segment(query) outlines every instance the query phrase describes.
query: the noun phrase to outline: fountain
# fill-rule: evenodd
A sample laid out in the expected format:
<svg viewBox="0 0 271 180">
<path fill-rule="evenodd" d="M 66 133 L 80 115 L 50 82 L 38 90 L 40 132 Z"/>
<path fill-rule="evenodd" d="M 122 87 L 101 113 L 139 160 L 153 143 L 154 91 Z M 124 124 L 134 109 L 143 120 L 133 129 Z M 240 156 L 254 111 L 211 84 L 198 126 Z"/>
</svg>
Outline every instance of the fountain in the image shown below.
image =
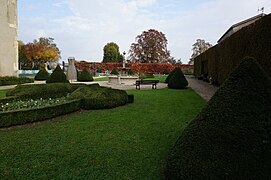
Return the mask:
<svg viewBox="0 0 271 180">
<path fill-rule="evenodd" d="M 135 85 L 135 83 L 138 78 L 137 76 L 132 76 L 128 75 L 128 71 L 129 69 L 125 67 L 125 54 L 127 53 L 123 52 L 124 59 L 122 65 L 122 67 L 120 75 L 114 76 L 109 76 L 109 81 L 107 81 L 111 84 L 124 85 Z"/>
</svg>

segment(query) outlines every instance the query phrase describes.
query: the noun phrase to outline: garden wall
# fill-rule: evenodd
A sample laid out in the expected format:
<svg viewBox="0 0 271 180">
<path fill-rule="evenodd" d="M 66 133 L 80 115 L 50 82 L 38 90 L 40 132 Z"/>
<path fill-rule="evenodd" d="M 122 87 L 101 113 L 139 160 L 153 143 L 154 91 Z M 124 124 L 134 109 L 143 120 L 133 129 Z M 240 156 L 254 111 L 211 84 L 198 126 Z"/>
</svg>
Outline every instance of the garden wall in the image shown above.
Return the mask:
<svg viewBox="0 0 271 180">
<path fill-rule="evenodd" d="M 175 65 L 171 64 L 153 63 L 126 63 L 125 67 L 132 70 L 135 73 L 145 73 L 164 74 L 165 72 L 169 73 L 171 71 L 176 67 L 180 67 L 185 74 L 189 74 L 193 73 L 193 69 L 194 69 L 193 65 L 181 64 Z M 114 68 L 121 70 L 123 66 L 122 63 L 103 63 L 85 62 L 76 62 L 75 65 L 78 70 L 83 70 L 84 68 L 88 70 L 95 71 L 99 71 L 104 73 L 106 70 L 111 72 Z"/>
<path fill-rule="evenodd" d="M 197 76 L 208 75 L 208 77 L 212 77 L 212 81 L 222 84 L 232 70 L 241 62 L 244 57 L 249 56 L 255 58 L 271 78 L 271 13 L 253 24 L 242 29 L 220 43 L 195 58 L 194 65 L 194 74 Z"/>
</svg>

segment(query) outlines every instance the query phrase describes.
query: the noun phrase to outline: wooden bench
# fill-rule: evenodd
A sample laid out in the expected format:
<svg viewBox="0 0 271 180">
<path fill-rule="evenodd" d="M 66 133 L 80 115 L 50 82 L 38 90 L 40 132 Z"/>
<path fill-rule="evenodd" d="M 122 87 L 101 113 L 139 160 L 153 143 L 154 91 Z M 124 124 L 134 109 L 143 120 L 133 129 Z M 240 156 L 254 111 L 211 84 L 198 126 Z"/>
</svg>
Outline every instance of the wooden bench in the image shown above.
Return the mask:
<svg viewBox="0 0 271 180">
<path fill-rule="evenodd" d="M 140 90 L 140 85 L 152 85 L 152 89 L 157 89 L 157 83 L 159 83 L 159 80 L 137 80 L 136 83 L 136 89 Z"/>
</svg>

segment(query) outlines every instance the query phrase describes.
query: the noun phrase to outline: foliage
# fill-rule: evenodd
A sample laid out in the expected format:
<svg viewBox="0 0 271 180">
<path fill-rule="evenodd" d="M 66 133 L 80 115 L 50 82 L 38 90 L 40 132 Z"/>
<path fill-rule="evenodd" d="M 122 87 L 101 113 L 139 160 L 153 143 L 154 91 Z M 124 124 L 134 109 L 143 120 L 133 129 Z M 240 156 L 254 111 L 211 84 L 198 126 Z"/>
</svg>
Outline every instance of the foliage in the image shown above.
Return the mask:
<svg viewBox="0 0 271 180">
<path fill-rule="evenodd" d="M 135 73 L 137 74 L 138 73 L 144 72 L 156 74 L 163 74 L 164 70 L 171 71 L 175 68 L 173 67 L 180 67 L 183 69 L 181 70 L 189 69 L 189 71 L 193 71 L 193 65 L 175 64 L 171 64 L 153 63 L 126 63 L 126 68 L 130 69 Z M 100 68 L 101 70 L 101 72 L 110 71 L 111 71 L 115 68 L 122 68 L 122 63 L 95 63 L 96 68 Z M 85 68 L 88 70 L 94 70 L 94 63 L 86 62 L 76 62 L 75 65 L 77 69 L 82 70 Z"/>
<path fill-rule="evenodd" d="M 34 80 L 26 77 L 20 76 L 21 77 L 9 76 L 4 76 L 0 77 L 0 86 L 14 85 L 19 84 L 30 83 L 34 82 Z"/>
<path fill-rule="evenodd" d="M 71 101 L 67 101 L 60 103 L 52 105 L 48 105 L 46 106 L 27 109 L 21 109 L 13 111 L 1 112 L 0 115 L 0 127 L 7 127 L 15 125 L 20 125 L 33 122 L 40 121 L 51 118 L 69 113 L 76 111 L 80 109 L 80 100 L 75 100 Z"/>
<path fill-rule="evenodd" d="M 213 46 L 213 45 L 208 42 L 204 42 L 206 41 L 202 39 L 198 39 L 197 38 L 196 43 L 195 43 L 191 46 L 193 47 L 192 50 L 193 52 L 190 59 L 189 64 L 194 64 L 194 58 L 201 54 Z"/>
<path fill-rule="evenodd" d="M 169 81 L 174 73 L 177 71 L 177 68 L 176 68 L 170 72 L 165 81 L 165 83 L 169 83 Z"/>
<path fill-rule="evenodd" d="M 79 84 L 59 83 L 53 83 L 51 84 L 37 84 L 25 86 L 21 85 L 19 85 L 12 89 L 7 92 L 6 95 L 7 96 L 9 97 L 12 96 L 20 97 L 20 99 L 35 99 L 44 98 L 42 99 L 49 98 L 57 98 L 61 97 L 66 96 L 74 91 L 79 87 L 83 86 L 87 86 L 83 84 Z M 94 86 L 98 86 L 96 85 L 91 85 Z"/>
<path fill-rule="evenodd" d="M 108 43 L 104 46 L 103 52 L 104 50 L 103 62 L 122 62 L 124 58 L 120 53 L 119 51 L 119 47 L 116 43 L 112 42 Z"/>
<path fill-rule="evenodd" d="M 241 61 L 244 57 L 249 56 L 255 58 L 258 62 L 268 74 L 271 78 L 271 60 L 271 50 L 270 46 L 271 42 L 271 15 L 267 15 L 262 18 L 254 23 L 248 26 L 243 28 L 215 46 L 203 53 L 199 56 L 195 58 L 195 75 L 200 76 L 201 74 L 205 74 L 209 77 L 212 77 L 212 81 L 222 84 L 227 78 L 232 71 Z"/>
<path fill-rule="evenodd" d="M 53 72 L 48 78 L 46 81 L 46 83 L 69 83 L 69 82 L 66 77 L 65 73 L 64 73 L 59 65 L 57 65 L 57 66 Z"/>
<path fill-rule="evenodd" d="M 114 68 L 110 73 L 110 74 L 115 75 L 119 75 L 119 73 L 117 69 L 118 68 Z"/>
<path fill-rule="evenodd" d="M 42 37 L 37 40 L 36 39 L 31 43 L 23 44 L 23 42 L 19 42 L 19 60 L 21 67 L 28 69 L 37 68 L 39 68 L 44 65 L 44 63 L 50 62 L 54 62 L 58 61 L 61 57 L 60 55 L 60 51 L 55 43 L 53 38 L 49 37 L 49 38 Z"/>
<path fill-rule="evenodd" d="M 184 89 L 188 86 L 188 82 L 185 77 L 181 69 L 180 68 L 176 68 L 175 72 L 174 72 L 170 78 L 168 83 L 168 87 L 172 89 Z"/>
<path fill-rule="evenodd" d="M 183 129 L 199 111 L 205 103 L 193 90 L 189 89 L 181 92 L 169 89 L 161 89 L 154 91 L 143 91 L 129 90 L 128 94 L 134 94 L 135 98 L 135 102 L 126 106 L 122 106 L 114 109 L 102 110 L 82 111 L 68 115 L 55 118 L 51 120 L 44 122 L 16 128 L 2 129 L 0 132 L 1 139 L 0 154 L 0 178 L 3 179 L 107 179 L 164 179 L 161 177 L 165 164 L 166 156 L 169 150 L 176 140 L 177 136 Z M 47 113 L 44 110 L 40 113 Z"/>
<path fill-rule="evenodd" d="M 84 109 L 104 109 L 113 108 L 118 106 L 125 105 L 128 101 L 128 96 L 126 92 L 122 90 L 118 90 L 109 88 L 104 88 L 89 86 L 87 87 L 81 87 L 74 91 L 69 97 L 71 99 L 81 99 L 82 103 L 81 102 L 81 107 Z"/>
<path fill-rule="evenodd" d="M 36 74 L 34 79 L 38 81 L 48 80 L 46 79 L 49 77 L 49 73 L 43 68 Z"/>
<path fill-rule="evenodd" d="M 270 169 L 271 167 L 271 135 L 270 137 L 271 121 L 270 111 L 271 105 L 271 84 L 270 79 L 255 60 L 249 58 L 244 60 L 233 72 L 211 99 L 208 104 L 201 112 L 188 126 L 182 133 L 169 156 L 167 167 L 167 178 L 170 179 L 269 179 L 271 175 Z"/>
<path fill-rule="evenodd" d="M 0 103 L 0 112 L 3 111 L 12 111 L 22 109 L 30 109 L 39 107 L 43 107 L 45 106 L 57 104 L 66 102 L 66 98 L 64 97 L 60 98 L 56 98 L 52 99 L 52 98 L 45 99 L 39 98 L 41 99 L 34 99 L 36 100 L 31 99 L 26 101 L 18 100 L 5 103 Z"/>
<path fill-rule="evenodd" d="M 93 81 L 94 80 L 90 73 L 86 69 L 82 69 L 84 70 L 80 72 L 79 73 L 77 77 L 77 81 L 82 82 L 86 82 Z"/>
<path fill-rule="evenodd" d="M 136 39 L 136 43 L 132 43 L 131 47 L 129 51 L 129 59 L 131 62 L 146 63 L 167 63 L 170 59 L 170 53 L 168 49 L 167 48 L 167 40 L 165 36 L 163 33 L 153 29 L 149 29 L 148 31 L 143 31 L 143 33 L 142 34 L 137 36 Z"/>
<path fill-rule="evenodd" d="M 130 68 L 127 73 L 129 74 L 127 75 L 131 75 L 129 76 L 134 75 L 134 73 Z"/>
</svg>

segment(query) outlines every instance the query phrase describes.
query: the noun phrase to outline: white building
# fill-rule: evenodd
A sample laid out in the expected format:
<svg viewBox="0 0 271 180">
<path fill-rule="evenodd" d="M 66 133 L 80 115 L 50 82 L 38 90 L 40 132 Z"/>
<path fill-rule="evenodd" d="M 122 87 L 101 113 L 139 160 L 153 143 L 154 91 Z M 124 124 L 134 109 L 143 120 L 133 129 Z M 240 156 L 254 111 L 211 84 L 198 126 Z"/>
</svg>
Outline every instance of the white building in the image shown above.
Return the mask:
<svg viewBox="0 0 271 180">
<path fill-rule="evenodd" d="M 17 0 L 0 0 L 0 76 L 17 76 L 18 72 L 18 34 L 17 5 Z"/>
</svg>

